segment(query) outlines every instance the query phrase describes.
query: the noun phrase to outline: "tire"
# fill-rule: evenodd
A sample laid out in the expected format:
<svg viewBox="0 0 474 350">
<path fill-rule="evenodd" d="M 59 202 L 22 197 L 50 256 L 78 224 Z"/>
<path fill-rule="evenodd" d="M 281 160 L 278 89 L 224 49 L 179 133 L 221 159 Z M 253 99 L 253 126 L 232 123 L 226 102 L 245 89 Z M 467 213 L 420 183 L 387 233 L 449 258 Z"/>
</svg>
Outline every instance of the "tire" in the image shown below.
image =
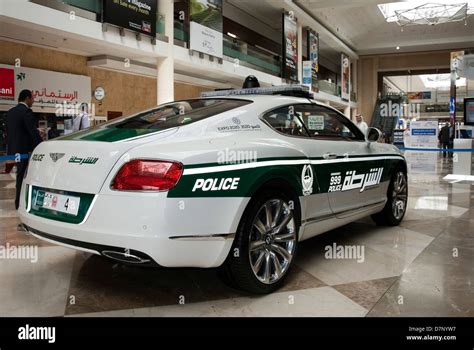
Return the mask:
<svg viewBox="0 0 474 350">
<path fill-rule="evenodd" d="M 406 212 L 408 197 L 408 184 L 406 171 L 401 168 L 397 168 L 393 174 L 389 186 L 387 196 L 387 202 L 383 210 L 376 214 L 372 215 L 372 218 L 375 223 L 380 226 L 398 226 L 404 218 Z"/>
<path fill-rule="evenodd" d="M 226 261 L 221 268 L 220 274 L 224 281 L 233 287 L 254 294 L 267 294 L 276 290 L 282 285 L 290 270 L 296 254 L 299 228 L 299 211 L 296 205 L 291 206 L 297 199 L 280 190 L 274 189 L 267 189 L 257 194 L 250 202 L 241 219 L 232 248 Z M 268 221 L 267 208 L 270 216 L 270 224 Z"/>
</svg>

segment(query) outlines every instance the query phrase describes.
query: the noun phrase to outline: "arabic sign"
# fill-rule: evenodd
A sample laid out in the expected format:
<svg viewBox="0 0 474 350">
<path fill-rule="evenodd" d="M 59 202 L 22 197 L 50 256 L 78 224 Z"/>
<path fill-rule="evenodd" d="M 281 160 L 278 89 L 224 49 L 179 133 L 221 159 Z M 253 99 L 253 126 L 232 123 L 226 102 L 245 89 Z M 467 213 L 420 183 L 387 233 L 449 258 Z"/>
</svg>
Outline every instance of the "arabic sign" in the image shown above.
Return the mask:
<svg viewBox="0 0 474 350">
<path fill-rule="evenodd" d="M 298 48 L 297 26 L 296 19 L 291 18 L 289 13 L 283 13 L 283 46 L 282 44 L 283 51 L 282 78 L 294 81 L 298 81 L 298 53 L 297 46 Z"/>
<path fill-rule="evenodd" d="M 130 30 L 151 36 L 156 36 L 157 0 L 104 0 L 103 4 L 104 8 L 104 22 L 108 23 Z"/>
<path fill-rule="evenodd" d="M 350 100 L 350 73 L 351 75 L 350 66 L 350 60 L 348 56 L 344 54 L 341 54 L 341 99 L 348 101 Z"/>
<path fill-rule="evenodd" d="M 0 94 L 0 104 L 6 104 L 11 106 L 17 103 L 19 93 L 24 89 L 28 89 L 32 91 L 35 101 L 33 108 L 34 111 L 40 111 L 44 112 L 55 113 L 57 105 L 70 104 L 87 103 L 91 103 L 91 78 L 87 76 L 76 75 L 23 67 L 17 67 L 0 64 L 0 68 L 2 76 L 13 75 L 14 79 L 14 84 L 13 88 L 14 98 Z"/>
<path fill-rule="evenodd" d="M 222 4 L 222 0 L 190 0 L 189 4 L 190 8 L 190 49 L 220 58 L 223 58 L 223 25 Z"/>
<path fill-rule="evenodd" d="M 92 165 L 96 164 L 99 159 L 100 158 L 90 157 L 82 158 L 74 156 L 73 156 L 69 159 L 68 163 L 73 163 L 81 165 L 86 164 L 88 164 Z"/>
<path fill-rule="evenodd" d="M 344 176 L 339 172 L 335 173 L 331 173 L 330 186 L 328 192 L 348 191 L 350 190 L 359 189 L 359 192 L 363 192 L 367 188 L 380 184 L 382 177 L 383 171 L 383 167 L 371 169 L 368 173 L 361 173 L 359 174 L 354 170 L 347 171 Z"/>
</svg>

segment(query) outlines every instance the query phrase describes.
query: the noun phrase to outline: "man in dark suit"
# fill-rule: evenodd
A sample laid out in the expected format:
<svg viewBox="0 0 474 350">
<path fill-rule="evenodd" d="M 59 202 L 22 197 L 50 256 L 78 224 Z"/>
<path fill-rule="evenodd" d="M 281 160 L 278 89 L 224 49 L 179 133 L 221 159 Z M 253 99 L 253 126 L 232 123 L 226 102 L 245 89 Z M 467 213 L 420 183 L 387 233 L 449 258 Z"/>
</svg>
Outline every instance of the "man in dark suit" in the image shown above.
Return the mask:
<svg viewBox="0 0 474 350">
<path fill-rule="evenodd" d="M 36 122 L 31 108 L 34 102 L 33 96 L 30 90 L 22 90 L 19 95 L 19 103 L 8 111 L 6 116 L 7 132 L 7 154 L 17 156 L 31 153 L 38 144 L 42 141 L 42 137 L 36 127 Z M 21 189 L 24 175 L 28 165 L 28 159 L 22 159 L 16 163 L 17 167 L 16 188 L 15 208 L 18 209 Z"/>
<path fill-rule="evenodd" d="M 440 143 L 443 150 L 443 158 L 446 158 L 447 156 L 451 157 L 450 156 L 446 150 L 451 149 L 450 145 L 452 137 L 451 136 L 451 123 L 446 123 L 440 131 L 438 137 Z"/>
</svg>

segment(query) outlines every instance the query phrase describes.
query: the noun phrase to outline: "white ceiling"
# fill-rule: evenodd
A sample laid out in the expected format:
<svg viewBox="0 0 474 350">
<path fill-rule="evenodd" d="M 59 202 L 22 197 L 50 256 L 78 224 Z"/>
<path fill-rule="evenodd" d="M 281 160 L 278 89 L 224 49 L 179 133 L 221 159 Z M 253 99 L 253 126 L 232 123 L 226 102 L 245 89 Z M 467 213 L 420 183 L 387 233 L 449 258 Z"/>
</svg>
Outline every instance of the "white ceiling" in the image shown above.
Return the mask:
<svg viewBox="0 0 474 350">
<path fill-rule="evenodd" d="M 397 88 L 403 92 L 409 92 L 432 91 L 436 90 L 438 89 L 427 87 L 426 85 L 419 75 L 413 75 L 411 76 L 389 76 L 384 78 L 387 80 Z M 474 88 L 474 80 L 467 79 L 465 82 L 466 86 L 459 86 L 458 82 L 458 90 L 465 90 L 472 91 Z M 439 78 L 443 80 L 449 79 L 449 74 L 443 74 L 439 75 L 433 74 L 435 75 L 430 75 L 430 78 L 433 79 Z M 449 88 L 443 87 L 445 88 L 440 88 L 440 90 L 449 91 Z"/>
<path fill-rule="evenodd" d="M 0 40 L 12 41 L 21 43 L 50 49 L 54 49 L 69 53 L 83 56 L 110 55 L 121 57 L 126 57 L 130 59 L 147 63 L 156 63 L 156 57 L 142 55 L 140 51 L 131 52 L 130 50 L 121 50 L 114 48 L 110 48 L 104 45 L 95 45 L 88 41 L 76 39 L 69 35 L 54 34 L 46 31 L 42 31 L 25 24 L 20 25 L 9 23 L 2 23 L 2 29 L 0 33 Z"/>
<path fill-rule="evenodd" d="M 430 50 L 474 48 L 474 16 L 470 16 L 467 21 L 467 26 L 462 22 L 442 24 L 435 26 L 420 25 L 405 27 L 404 31 L 395 23 L 387 23 L 377 5 L 383 3 L 396 2 L 393 0 L 389 1 L 383 0 L 354 0 L 350 1 L 340 0 L 295 0 L 294 2 L 304 9 L 352 48 L 360 55 L 371 54 L 420 51 Z M 442 0 L 427 0 L 426 3 L 442 3 Z M 400 51 L 395 50 L 400 45 Z"/>
</svg>

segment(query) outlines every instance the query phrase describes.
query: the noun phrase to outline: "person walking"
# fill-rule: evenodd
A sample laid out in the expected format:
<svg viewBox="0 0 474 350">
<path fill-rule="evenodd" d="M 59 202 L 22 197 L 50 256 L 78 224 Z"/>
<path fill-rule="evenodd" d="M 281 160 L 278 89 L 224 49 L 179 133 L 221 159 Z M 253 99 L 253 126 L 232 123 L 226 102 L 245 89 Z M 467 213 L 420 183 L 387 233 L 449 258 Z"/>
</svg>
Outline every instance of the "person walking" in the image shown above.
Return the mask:
<svg viewBox="0 0 474 350">
<path fill-rule="evenodd" d="M 356 124 L 359 129 L 363 132 L 364 136 L 367 136 L 368 129 L 368 125 L 367 124 L 364 120 L 362 115 L 360 114 L 359 113 L 356 117 Z"/>
<path fill-rule="evenodd" d="M 37 145 L 43 141 L 42 137 L 37 129 L 33 113 L 31 109 L 34 102 L 34 98 L 30 90 L 22 90 L 19 95 L 18 104 L 7 112 L 6 118 L 7 132 L 7 155 L 23 155 L 31 153 Z M 28 159 L 21 159 L 15 163 L 17 167 L 16 184 L 15 208 L 18 209 L 21 190 L 24 175 L 28 165 Z"/>
<path fill-rule="evenodd" d="M 73 120 L 73 132 L 79 131 L 90 127 L 90 121 L 88 111 L 88 106 L 86 103 L 82 103 L 80 107 L 80 112 Z"/>
<path fill-rule="evenodd" d="M 440 131 L 438 137 L 442 150 L 443 158 L 446 158 L 448 153 L 446 150 L 450 148 L 451 140 L 451 128 L 450 123 L 446 123 Z"/>
</svg>

